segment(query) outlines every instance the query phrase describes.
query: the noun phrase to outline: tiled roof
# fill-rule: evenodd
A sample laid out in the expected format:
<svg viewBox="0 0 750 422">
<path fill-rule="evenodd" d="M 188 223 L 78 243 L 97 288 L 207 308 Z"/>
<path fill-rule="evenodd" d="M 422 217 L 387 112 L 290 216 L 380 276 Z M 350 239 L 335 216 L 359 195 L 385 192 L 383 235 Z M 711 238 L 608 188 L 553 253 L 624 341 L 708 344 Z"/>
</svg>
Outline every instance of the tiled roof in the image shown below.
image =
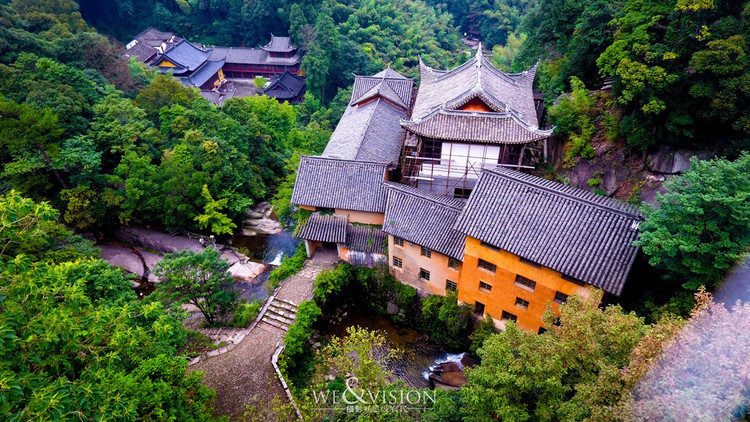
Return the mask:
<svg viewBox="0 0 750 422">
<path fill-rule="evenodd" d="M 347 230 L 345 246 L 349 250 L 369 253 L 382 254 L 386 254 L 387 244 L 387 234 L 379 228 L 367 226 L 358 226 L 350 224 L 347 225 Z"/>
<path fill-rule="evenodd" d="M 525 72 L 518 74 L 508 74 L 495 68 L 484 56 L 480 45 L 476 55 L 470 60 L 450 71 L 438 71 L 427 66 L 420 60 L 420 86 L 412 113 L 412 120 L 424 117 L 438 108 L 457 109 L 475 98 L 480 99 L 498 113 L 513 110 L 520 119 L 532 128 L 537 128 L 539 124 L 534 103 L 532 86 L 536 71 L 536 66 Z"/>
<path fill-rule="evenodd" d="M 456 230 L 494 246 L 572 277 L 616 295 L 620 294 L 638 250 L 632 243 L 638 237 L 637 226 L 643 218 L 637 209 L 628 204 L 552 181 L 510 170 L 498 168 L 484 171 L 455 226 Z"/>
<path fill-rule="evenodd" d="M 219 60 L 224 59 L 229 64 L 236 64 L 259 65 L 265 64 L 288 65 L 294 65 L 300 63 L 300 54 L 298 53 L 289 58 L 274 58 L 270 57 L 268 52 L 260 48 L 230 47 L 217 46 L 212 48 L 211 60 Z"/>
<path fill-rule="evenodd" d="M 375 96 L 380 95 L 401 106 L 408 109 L 411 104 L 414 83 L 412 79 L 407 79 L 396 72 L 391 70 L 391 71 L 400 77 L 390 77 L 391 73 L 387 73 L 381 72 L 373 76 L 356 76 L 349 105 L 357 104 Z"/>
<path fill-rule="evenodd" d="M 385 179 L 386 163 L 379 163 L 345 160 L 321 157 L 302 156 L 301 158 L 291 200 L 292 204 L 318 207 L 381 213 L 385 211 L 385 193 L 382 183 Z"/>
<path fill-rule="evenodd" d="M 294 75 L 287 71 L 275 79 L 262 94 L 282 100 L 296 98 L 304 90 L 306 78 Z"/>
<path fill-rule="evenodd" d="M 138 42 L 124 53 L 123 56 L 127 58 L 132 57 L 136 57 L 139 61 L 144 63 L 148 61 L 158 54 L 158 50 L 154 47 L 146 43 L 142 42 Z"/>
<path fill-rule="evenodd" d="M 402 125 L 407 131 L 424 137 L 447 140 L 474 141 L 485 143 L 522 144 L 550 137 L 552 130 L 544 131 L 529 127 L 511 112 L 505 113 L 491 113 L 438 109 L 423 118 L 416 121 L 402 121 Z"/>
<path fill-rule="evenodd" d="M 191 72 L 197 69 L 208 59 L 211 54 L 211 51 L 202 50 L 186 40 L 182 40 L 176 44 L 170 49 L 163 54 L 163 58 L 180 67 L 181 72 L 178 72 L 178 69 L 174 69 L 174 73 L 177 74 L 187 72 Z"/>
<path fill-rule="evenodd" d="M 199 69 L 194 72 L 188 77 L 182 80 L 188 82 L 188 86 L 200 87 L 213 77 L 224 65 L 224 61 L 223 60 L 219 61 L 208 61 L 203 64 Z"/>
<path fill-rule="evenodd" d="M 265 50 L 271 52 L 279 52 L 283 53 L 290 52 L 297 48 L 291 44 L 290 37 L 278 37 L 271 34 L 271 41 L 266 45 L 261 48 Z"/>
<path fill-rule="evenodd" d="M 390 182 L 384 182 L 387 192 L 387 203 L 383 228 L 386 233 L 402 238 L 408 241 L 425 247 L 455 259 L 462 260 L 465 246 L 465 235 L 453 229 L 455 223 L 462 210 L 463 202 L 457 199 L 442 196 L 404 185 Z"/>
<path fill-rule="evenodd" d="M 347 237 L 347 221 L 346 217 L 334 215 L 325 215 L 317 213 L 312 213 L 305 224 L 301 226 L 295 236 L 299 238 L 314 241 L 327 242 L 341 244 L 345 244 Z"/>
<path fill-rule="evenodd" d="M 341 159 L 380 162 L 384 162 L 392 165 L 398 163 L 405 133 L 399 121 L 407 116 L 407 110 L 379 98 L 373 101 L 360 105 L 349 106 L 336 127 L 324 151 L 322 156 Z"/>
</svg>

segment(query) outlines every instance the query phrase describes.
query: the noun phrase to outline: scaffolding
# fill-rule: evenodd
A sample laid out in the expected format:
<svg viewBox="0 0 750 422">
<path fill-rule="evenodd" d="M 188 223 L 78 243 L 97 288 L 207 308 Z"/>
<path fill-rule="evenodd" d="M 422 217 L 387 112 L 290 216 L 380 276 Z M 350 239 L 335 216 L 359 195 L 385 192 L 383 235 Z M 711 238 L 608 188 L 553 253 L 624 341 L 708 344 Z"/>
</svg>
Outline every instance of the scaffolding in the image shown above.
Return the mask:
<svg viewBox="0 0 750 422">
<path fill-rule="evenodd" d="M 520 171 L 534 169 L 538 163 L 545 161 L 547 150 L 547 139 L 524 144 L 494 144 L 465 141 L 449 141 L 433 139 L 425 139 L 411 133 L 407 133 L 402 153 L 401 174 L 402 183 L 414 187 L 442 195 L 465 199 L 470 195 L 484 168 L 505 167 Z"/>
</svg>

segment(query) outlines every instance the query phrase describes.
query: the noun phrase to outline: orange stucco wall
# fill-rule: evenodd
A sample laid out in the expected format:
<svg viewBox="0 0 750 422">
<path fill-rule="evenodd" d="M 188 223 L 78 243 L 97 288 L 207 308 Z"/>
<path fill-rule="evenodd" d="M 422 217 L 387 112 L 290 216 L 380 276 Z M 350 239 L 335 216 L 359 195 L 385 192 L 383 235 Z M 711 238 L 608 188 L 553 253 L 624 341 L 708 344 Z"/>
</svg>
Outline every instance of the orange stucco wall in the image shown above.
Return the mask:
<svg viewBox="0 0 750 422">
<path fill-rule="evenodd" d="M 459 110 L 471 111 L 488 112 L 492 111 L 487 105 L 480 100 L 475 98 L 464 105 Z"/>
<path fill-rule="evenodd" d="M 430 259 L 421 255 L 421 246 L 404 240 L 403 247 L 393 244 L 394 236 L 388 235 L 389 267 L 391 274 L 402 282 L 418 289 L 422 295 L 434 294 L 445 295 L 446 280 L 455 281 L 460 287 L 460 268 L 455 270 L 448 267 L 449 257 L 432 250 Z M 423 280 L 419 278 L 420 267 L 430 272 L 430 281 Z M 401 258 L 403 263 L 402 268 L 398 268 L 393 265 L 393 257 Z"/>
<path fill-rule="evenodd" d="M 561 278 L 561 273 L 544 267 L 537 268 L 521 261 L 518 256 L 505 251 L 499 251 L 484 247 L 478 239 L 467 237 L 464 260 L 461 271 L 461 280 L 458 286 L 459 294 L 459 301 L 469 304 L 480 302 L 485 304 L 485 315 L 490 315 L 501 329 L 504 325 L 500 318 L 503 310 L 517 316 L 517 325 L 521 328 L 536 332 L 542 324 L 541 318 L 549 303 L 557 314 L 559 305 L 553 302 L 557 290 L 567 295 L 580 294 L 588 296 L 590 292 L 589 286 L 581 286 Z M 515 285 L 515 279 L 517 274 L 537 282 L 533 292 L 525 288 Z M 498 266 L 494 274 L 477 266 L 480 258 Z M 515 305 L 517 296 L 529 302 L 528 310 Z M 479 289 L 480 280 L 493 286 L 489 293 Z"/>
<path fill-rule="evenodd" d="M 334 214 L 343 216 L 347 216 L 350 223 L 358 223 L 367 224 L 378 225 L 382 226 L 384 219 L 384 213 L 375 213 L 358 211 L 339 209 L 335 209 Z"/>
</svg>

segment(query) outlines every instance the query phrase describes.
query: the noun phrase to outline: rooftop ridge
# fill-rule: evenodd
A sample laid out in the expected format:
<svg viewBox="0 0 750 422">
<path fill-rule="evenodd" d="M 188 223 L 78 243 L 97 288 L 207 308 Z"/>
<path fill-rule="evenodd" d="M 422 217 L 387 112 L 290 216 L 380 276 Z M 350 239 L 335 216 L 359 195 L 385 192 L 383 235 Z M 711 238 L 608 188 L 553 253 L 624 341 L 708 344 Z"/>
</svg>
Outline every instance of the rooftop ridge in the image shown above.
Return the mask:
<svg viewBox="0 0 750 422">
<path fill-rule="evenodd" d="M 462 205 L 460 207 L 457 202 L 452 203 L 450 202 L 452 198 L 446 197 L 415 188 L 402 184 L 388 181 L 384 181 L 382 184 L 388 189 L 393 189 L 410 196 L 416 197 L 459 212 L 463 211 L 463 201 L 461 201 Z M 460 201 L 459 199 L 454 201 Z"/>
<path fill-rule="evenodd" d="M 343 159 L 332 157 L 315 156 L 307 155 L 301 155 L 301 158 L 316 160 L 321 161 L 335 161 L 345 163 L 349 163 L 362 164 L 383 167 L 387 167 L 388 163 L 382 162 L 376 162 L 361 160 L 357 160 Z"/>
<path fill-rule="evenodd" d="M 633 205 L 604 196 L 599 195 L 554 181 L 545 179 L 500 167 L 483 169 L 483 172 L 487 172 L 503 178 L 510 179 L 516 182 L 560 196 L 570 199 L 588 206 L 594 207 L 630 218 L 642 220 L 644 219 L 643 215 Z"/>
</svg>

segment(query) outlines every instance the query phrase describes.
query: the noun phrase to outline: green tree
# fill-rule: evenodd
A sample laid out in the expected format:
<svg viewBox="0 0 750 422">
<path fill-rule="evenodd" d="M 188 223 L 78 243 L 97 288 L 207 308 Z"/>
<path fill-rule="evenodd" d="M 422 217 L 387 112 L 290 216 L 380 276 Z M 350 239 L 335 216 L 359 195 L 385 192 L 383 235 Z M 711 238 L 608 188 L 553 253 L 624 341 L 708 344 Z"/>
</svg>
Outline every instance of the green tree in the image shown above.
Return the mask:
<svg viewBox="0 0 750 422">
<path fill-rule="evenodd" d="M 165 255 L 163 260 L 158 263 L 154 271 L 161 281 L 157 288 L 167 301 L 180 304 L 189 303 L 197 307 L 204 317 L 209 325 L 214 325 L 220 322 L 222 318 L 232 312 L 236 306 L 238 296 L 233 287 L 232 277 L 228 270 L 229 266 L 228 262 L 220 257 L 220 253 L 212 247 L 208 247 L 198 253 L 186 250 Z"/>
<path fill-rule="evenodd" d="M 204 184 L 202 189 L 201 194 L 205 202 L 203 213 L 193 218 L 197 221 L 200 228 L 204 229 L 210 226 L 211 232 L 218 235 L 227 234 L 233 234 L 233 229 L 237 226 L 227 216 L 219 211 L 226 207 L 228 200 L 227 198 L 218 200 L 214 200 L 209 191 L 207 185 Z"/>
<path fill-rule="evenodd" d="M 553 324 L 553 315 L 549 311 L 545 317 L 545 324 L 550 327 L 549 331 L 541 335 L 519 329 L 512 323 L 507 323 L 505 331 L 487 339 L 478 353 L 482 362 L 480 366 L 467 370 L 468 383 L 460 390 L 464 405 L 464 421 L 485 421 L 494 418 L 510 421 L 526 421 L 583 420 L 591 414 L 593 406 L 585 400 L 586 392 L 597 385 L 601 376 L 616 373 L 631 361 L 633 349 L 648 330 L 643 320 L 632 314 L 625 314 L 619 306 L 609 306 L 604 309 L 597 308 L 603 293 L 597 292 L 587 299 L 576 295 L 569 298 L 566 304 L 560 307 L 560 316 L 557 324 Z"/>
<path fill-rule="evenodd" d="M 659 208 L 645 207 L 646 220 L 640 226 L 640 237 L 637 243 L 648 257 L 651 264 L 667 270 L 669 278 L 682 282 L 685 289 L 695 292 L 701 284 L 710 287 L 717 286 L 728 270 L 747 254 L 750 243 L 750 181 L 747 176 L 750 172 L 750 154 L 745 153 L 733 162 L 723 159 L 700 161 L 693 159 L 690 170 L 665 184 L 667 192 L 657 197 Z"/>
<path fill-rule="evenodd" d="M 468 305 L 458 303 L 457 294 L 453 292 L 449 292 L 446 296 L 436 295 L 432 295 L 425 299 L 422 306 L 422 316 L 427 327 L 427 331 L 433 339 L 449 348 L 457 349 L 466 344 L 473 325 L 472 307 Z"/>
</svg>

